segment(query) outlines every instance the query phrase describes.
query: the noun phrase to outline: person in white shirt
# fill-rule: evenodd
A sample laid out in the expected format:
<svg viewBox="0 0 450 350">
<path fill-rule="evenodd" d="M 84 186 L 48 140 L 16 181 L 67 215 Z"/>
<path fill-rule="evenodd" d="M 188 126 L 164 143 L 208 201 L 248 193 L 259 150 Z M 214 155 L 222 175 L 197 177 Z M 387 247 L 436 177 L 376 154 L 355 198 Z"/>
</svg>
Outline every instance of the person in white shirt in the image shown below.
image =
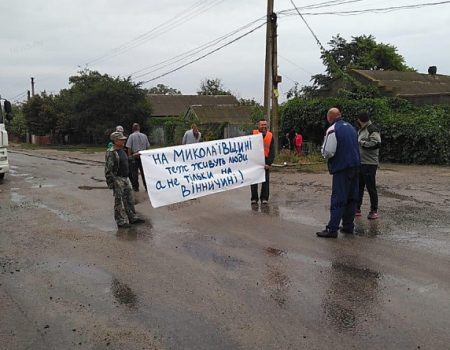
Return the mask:
<svg viewBox="0 0 450 350">
<path fill-rule="evenodd" d="M 191 127 L 191 129 L 186 131 L 183 137 L 182 142 L 183 145 L 188 144 L 196 143 L 200 142 L 201 138 L 201 133 L 200 133 L 196 124 L 192 124 Z"/>
</svg>

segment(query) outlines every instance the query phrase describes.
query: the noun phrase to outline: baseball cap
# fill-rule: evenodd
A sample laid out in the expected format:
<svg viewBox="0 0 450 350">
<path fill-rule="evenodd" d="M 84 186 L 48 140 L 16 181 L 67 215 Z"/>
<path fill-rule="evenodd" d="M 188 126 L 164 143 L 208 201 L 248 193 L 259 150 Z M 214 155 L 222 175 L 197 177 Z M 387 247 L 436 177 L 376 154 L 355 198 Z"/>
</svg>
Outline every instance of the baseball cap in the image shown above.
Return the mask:
<svg viewBox="0 0 450 350">
<path fill-rule="evenodd" d="M 123 140 L 127 139 L 128 138 L 124 136 L 122 132 L 116 132 L 118 131 L 111 133 L 110 138 L 113 142 L 114 141 L 118 139 Z"/>
</svg>

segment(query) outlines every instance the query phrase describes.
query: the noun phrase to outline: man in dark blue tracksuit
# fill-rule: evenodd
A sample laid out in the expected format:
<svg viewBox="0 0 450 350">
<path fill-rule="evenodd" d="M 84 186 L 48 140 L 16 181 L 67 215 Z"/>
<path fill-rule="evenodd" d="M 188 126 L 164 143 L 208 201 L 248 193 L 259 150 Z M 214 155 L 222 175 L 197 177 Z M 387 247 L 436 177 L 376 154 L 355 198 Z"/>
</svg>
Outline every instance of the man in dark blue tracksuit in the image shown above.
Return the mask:
<svg viewBox="0 0 450 350">
<path fill-rule="evenodd" d="M 352 125 L 342 119 L 340 111 L 336 108 L 331 108 L 327 114 L 327 120 L 331 125 L 327 130 L 324 142 L 322 146 L 322 154 L 328 161 L 328 168 L 333 177 L 332 180 L 332 188 L 330 212 L 330 220 L 324 231 L 317 232 L 317 236 L 328 238 L 336 238 L 341 220 L 342 220 L 342 227 L 341 232 L 353 234 L 354 228 L 354 217 L 359 195 L 359 174 L 360 158 L 358 141 L 358 137 L 356 131 Z"/>
</svg>

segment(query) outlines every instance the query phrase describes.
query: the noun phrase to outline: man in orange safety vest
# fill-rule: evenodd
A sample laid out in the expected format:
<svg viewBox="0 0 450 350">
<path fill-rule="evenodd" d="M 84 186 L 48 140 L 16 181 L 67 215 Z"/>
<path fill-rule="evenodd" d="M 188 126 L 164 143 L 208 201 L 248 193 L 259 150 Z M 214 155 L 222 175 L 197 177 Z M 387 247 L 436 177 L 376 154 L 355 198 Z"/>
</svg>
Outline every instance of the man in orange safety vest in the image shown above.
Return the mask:
<svg viewBox="0 0 450 350">
<path fill-rule="evenodd" d="M 275 157 L 274 140 L 272 133 L 268 130 L 267 121 L 264 119 L 259 120 L 257 125 L 258 129 L 253 130 L 253 134 L 262 134 L 263 138 L 264 147 L 265 163 L 265 182 L 262 183 L 261 188 L 261 193 L 258 199 L 258 184 L 251 184 L 251 204 L 257 204 L 259 199 L 261 200 L 261 204 L 267 204 L 269 197 L 269 174 L 270 168 L 273 162 Z"/>
</svg>

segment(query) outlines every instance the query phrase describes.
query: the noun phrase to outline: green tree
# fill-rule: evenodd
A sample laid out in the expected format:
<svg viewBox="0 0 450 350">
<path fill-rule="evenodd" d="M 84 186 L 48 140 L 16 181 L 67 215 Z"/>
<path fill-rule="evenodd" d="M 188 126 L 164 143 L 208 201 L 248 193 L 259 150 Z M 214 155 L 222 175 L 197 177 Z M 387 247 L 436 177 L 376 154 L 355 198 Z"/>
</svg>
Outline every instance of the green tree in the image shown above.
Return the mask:
<svg viewBox="0 0 450 350">
<path fill-rule="evenodd" d="M 261 106 L 254 98 L 250 99 L 243 98 L 239 98 L 239 105 L 244 106 L 252 106 L 261 107 Z"/>
<path fill-rule="evenodd" d="M 40 95 L 36 95 L 24 104 L 22 109 L 27 128 L 29 129 L 32 134 L 41 136 L 54 132 L 57 124 L 57 115 L 55 107 L 55 97 L 52 95 L 48 95 L 44 92 Z"/>
<path fill-rule="evenodd" d="M 149 94 L 168 95 L 180 95 L 182 94 L 181 91 L 174 88 L 172 88 L 163 84 L 157 84 L 156 86 L 151 88 L 147 90 Z"/>
<path fill-rule="evenodd" d="M 112 128 L 119 124 L 124 126 L 126 130 L 130 130 L 132 125 L 135 121 L 141 125 L 141 129 L 145 132 L 148 119 L 151 114 L 151 108 L 145 92 L 138 83 L 132 82 L 130 77 L 126 78 L 112 77 L 106 74 L 101 74 L 97 71 L 83 70 L 78 75 L 69 77 L 70 88 L 61 91 L 55 103 L 58 117 L 58 124 L 61 129 L 83 136 L 82 140 L 96 143 L 104 142 Z"/>
<path fill-rule="evenodd" d="M 12 107 L 13 113 L 13 117 L 11 121 L 8 126 L 8 132 L 20 138 L 24 138 L 26 134 L 27 130 L 27 125 L 25 117 L 23 113 L 22 106 L 20 105 L 13 104 Z"/>
<path fill-rule="evenodd" d="M 380 70 L 415 71 L 414 69 L 406 65 L 403 57 L 397 52 L 397 48 L 391 44 L 377 43 L 372 35 L 367 36 L 365 35 L 353 37 L 349 42 L 339 35 L 333 37 L 329 43 L 331 48 L 322 53 L 321 58 L 326 68 L 324 74 L 317 74 L 312 76 L 313 85 L 302 88 L 301 92 L 306 95 L 314 95 L 319 89 L 327 89 L 334 80 L 341 75 L 341 71 L 345 74 L 349 69 Z"/>
<path fill-rule="evenodd" d="M 205 78 L 207 79 L 202 80 L 200 86 L 200 90 L 196 91 L 198 95 L 232 95 L 231 91 L 229 90 L 225 90 L 225 89 L 220 78 L 211 79 Z"/>
</svg>

